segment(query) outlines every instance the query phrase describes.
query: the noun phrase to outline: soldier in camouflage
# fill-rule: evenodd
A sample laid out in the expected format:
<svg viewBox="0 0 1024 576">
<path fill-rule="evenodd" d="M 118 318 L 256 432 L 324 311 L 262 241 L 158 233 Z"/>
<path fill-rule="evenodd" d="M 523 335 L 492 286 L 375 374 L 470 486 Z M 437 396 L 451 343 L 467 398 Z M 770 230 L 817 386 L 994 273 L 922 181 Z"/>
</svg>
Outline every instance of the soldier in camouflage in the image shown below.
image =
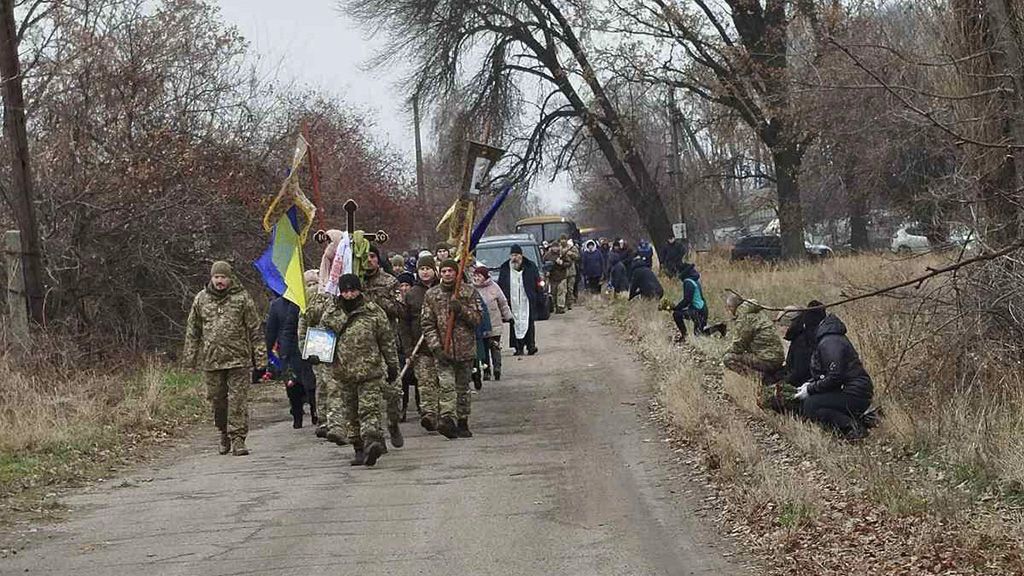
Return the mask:
<svg viewBox="0 0 1024 576">
<path fill-rule="evenodd" d="M 382 269 L 379 249 L 371 244 L 365 269 L 364 287 L 365 297 L 382 309 L 385 313 L 395 341 L 397 355 L 397 327 L 401 314 L 401 301 L 399 300 L 397 279 Z M 401 385 L 397 382 L 386 382 L 386 388 L 382 390 L 383 404 L 382 413 L 386 415 L 388 431 L 393 446 L 402 447 L 405 443 L 399 426 L 401 410 Z"/>
<path fill-rule="evenodd" d="M 317 384 L 316 393 L 316 401 L 318 408 L 318 425 L 316 429 L 316 437 L 325 438 L 339 445 L 347 444 L 346 419 L 343 412 L 340 388 L 325 364 L 317 364 L 312 366 Z M 330 296 L 319 292 L 319 270 L 314 269 L 305 271 L 307 311 L 312 307 L 323 306 L 330 301 Z M 308 326 L 307 313 L 300 314 L 298 332 L 299 338 L 300 354 L 305 342 L 305 336 Z M 317 303 L 322 298 L 324 302 Z"/>
<path fill-rule="evenodd" d="M 577 268 L 581 255 L 578 247 L 573 240 L 567 234 L 561 234 L 559 244 L 561 247 L 561 253 L 563 257 L 568 264 L 566 271 L 566 309 L 571 310 L 575 302 L 578 277 L 577 274 Z"/>
<path fill-rule="evenodd" d="M 396 381 L 399 371 L 397 349 L 393 330 L 383 310 L 363 296 L 361 280 L 353 274 L 345 274 L 339 280 L 339 298 L 319 299 L 317 305 L 307 308 L 307 321 L 312 325 L 322 326 L 333 331 L 337 338 L 334 357 L 329 368 L 335 381 L 340 385 L 351 442 L 356 453 L 350 464 L 373 466 L 385 451 L 381 422 L 382 390 Z"/>
<path fill-rule="evenodd" d="M 723 357 L 723 363 L 726 368 L 745 375 L 758 375 L 762 380 L 770 377 L 782 368 L 784 357 L 783 344 L 770 319 L 764 316 L 762 307 L 754 302 L 746 301 L 734 294 L 729 294 L 726 300 L 726 307 L 735 319 L 730 347 Z"/>
<path fill-rule="evenodd" d="M 464 283 L 455 294 L 455 280 L 458 273 L 458 263 L 453 260 L 446 260 L 440 264 L 440 284 L 427 291 L 421 315 L 421 326 L 426 344 L 436 360 L 439 392 L 438 396 L 439 414 L 437 430 L 448 439 L 472 437 L 468 422 L 471 409 L 469 385 L 473 363 L 476 357 L 476 327 L 482 322 L 482 312 L 474 288 Z M 454 327 L 450 344 L 446 342 L 449 313 L 454 313 Z"/>
<path fill-rule="evenodd" d="M 417 390 L 420 396 L 420 424 L 428 431 L 435 431 L 439 410 L 438 378 L 434 356 L 426 343 L 420 345 L 416 355 L 412 356 L 412 349 L 419 343 L 422 336 L 421 316 L 426 293 L 438 283 L 434 257 L 426 253 L 417 260 L 417 279 L 404 297 L 403 320 L 408 326 L 411 346 L 407 352 L 407 361 L 411 362 L 417 380 Z"/>
<path fill-rule="evenodd" d="M 187 322 L 183 358 L 186 366 L 204 371 L 208 398 L 212 404 L 215 424 L 220 432 L 220 454 L 249 455 L 245 442 L 248 430 L 248 393 L 255 368 L 261 374 L 265 368 L 266 356 L 260 318 L 252 299 L 234 276 L 230 264 L 219 260 L 212 265 L 210 282 L 194 299 Z"/>
</svg>

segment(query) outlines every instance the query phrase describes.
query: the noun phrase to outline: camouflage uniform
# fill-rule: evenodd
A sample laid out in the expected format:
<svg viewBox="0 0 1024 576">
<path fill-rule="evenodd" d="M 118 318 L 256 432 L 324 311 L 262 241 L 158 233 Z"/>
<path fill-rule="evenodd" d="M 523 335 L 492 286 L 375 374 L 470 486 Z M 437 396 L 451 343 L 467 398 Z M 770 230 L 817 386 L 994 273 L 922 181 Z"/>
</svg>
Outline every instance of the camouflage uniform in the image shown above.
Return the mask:
<svg viewBox="0 0 1024 576">
<path fill-rule="evenodd" d="M 401 304 L 396 297 L 398 289 L 397 279 L 383 270 L 379 268 L 375 273 L 366 275 L 363 284 L 363 293 L 365 298 L 379 307 L 385 313 L 395 341 L 397 354 L 397 324 L 401 316 Z M 386 382 L 385 387 L 382 391 L 382 411 L 387 417 L 388 422 L 395 426 L 399 423 L 401 404 L 401 384 L 397 382 Z"/>
<path fill-rule="evenodd" d="M 552 294 L 554 301 L 556 313 L 562 313 L 566 310 L 567 302 L 567 291 L 568 261 L 562 257 L 560 245 L 554 245 L 544 256 L 544 262 L 550 265 L 550 269 L 548 277 Z"/>
<path fill-rule="evenodd" d="M 580 252 L 578 247 L 574 243 L 571 247 L 568 242 L 562 243 L 561 253 L 568 265 L 567 269 L 566 284 L 566 308 L 571 310 L 576 298 L 575 292 L 577 280 L 577 264 L 580 259 Z"/>
<path fill-rule="evenodd" d="M 328 364 L 323 363 L 312 366 L 317 380 L 317 401 L 320 424 L 332 435 L 343 439 L 349 436 L 347 425 L 348 419 L 342 399 L 342 392 L 340 386 Z M 333 297 L 324 293 L 308 293 L 307 306 L 306 312 L 300 316 L 298 333 L 300 346 L 304 346 L 307 328 L 318 327 L 319 324 L 310 322 L 310 317 L 321 318 L 328 307 L 333 307 Z"/>
<path fill-rule="evenodd" d="M 472 367 L 476 357 L 476 328 L 482 320 L 482 312 L 474 287 L 465 284 L 461 285 L 457 298 L 461 309 L 455 316 L 451 350 L 444 350 L 444 341 L 446 337 L 450 303 L 453 297 L 454 285 L 447 286 L 442 283 L 431 288 L 426 292 L 421 314 L 421 326 L 424 337 L 424 344 L 428 347 L 436 361 L 438 381 L 437 395 L 423 400 L 430 407 L 435 405 L 432 401 L 436 398 L 440 418 L 449 417 L 463 419 L 469 418 L 471 408 L 469 385 Z"/>
<path fill-rule="evenodd" d="M 735 322 L 732 331 L 733 337 L 729 348 L 723 358 L 723 363 L 726 368 L 744 374 L 755 372 L 762 374 L 770 374 L 781 369 L 785 356 L 782 342 L 770 319 L 761 313 L 762 309 L 758 304 L 751 302 L 743 302 L 738 308 Z"/>
<path fill-rule="evenodd" d="M 422 334 L 421 315 L 426 293 L 431 288 L 418 279 L 405 295 L 405 305 L 401 308 L 402 320 L 408 327 L 408 336 L 410 343 L 406 350 L 406 358 L 410 363 L 416 377 L 418 390 L 420 397 L 421 416 L 429 415 L 436 418 L 439 410 L 438 397 L 438 377 L 433 355 L 428 344 L 424 341 L 415 357 L 410 357 L 412 350 L 419 341 Z"/>
<path fill-rule="evenodd" d="M 204 371 L 208 398 L 212 404 L 215 426 L 234 444 L 239 443 L 243 446 L 248 430 L 248 392 L 252 382 L 253 368 L 265 366 L 266 352 L 260 325 L 261 320 L 252 299 L 233 276 L 231 286 L 223 291 L 217 291 L 211 283 L 195 297 L 187 321 L 183 358 L 187 366 Z"/>
<path fill-rule="evenodd" d="M 345 312 L 338 298 L 320 299 L 317 306 L 308 306 L 306 316 L 310 325 L 319 325 L 331 330 L 337 335 L 334 360 L 327 368 L 339 389 L 346 419 L 348 438 L 358 450 L 365 444 L 383 440 L 380 408 L 382 401 L 381 394 L 385 387 L 387 372 L 398 373 L 398 360 L 394 332 L 383 310 L 375 304 L 365 299 L 362 304 L 350 312 Z"/>
</svg>

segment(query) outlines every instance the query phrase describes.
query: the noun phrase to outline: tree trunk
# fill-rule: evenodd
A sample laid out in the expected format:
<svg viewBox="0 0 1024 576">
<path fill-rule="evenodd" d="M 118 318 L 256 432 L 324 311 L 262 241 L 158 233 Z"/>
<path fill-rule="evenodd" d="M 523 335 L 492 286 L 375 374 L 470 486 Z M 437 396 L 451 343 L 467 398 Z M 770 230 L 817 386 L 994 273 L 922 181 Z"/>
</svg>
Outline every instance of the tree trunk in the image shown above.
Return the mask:
<svg viewBox="0 0 1024 576">
<path fill-rule="evenodd" d="M 783 144 L 771 149 L 776 179 L 779 221 L 782 240 L 782 254 L 784 259 L 794 260 L 803 258 L 807 255 L 804 243 L 804 227 L 799 187 L 799 174 L 804 153 L 794 144 Z"/>
<path fill-rule="evenodd" d="M 865 251 L 870 249 L 870 240 L 868 230 L 868 219 L 866 202 L 863 194 L 855 193 L 849 198 L 850 208 L 849 212 L 850 244 L 852 250 L 859 251 Z"/>
<path fill-rule="evenodd" d="M 33 190 L 30 166 L 23 91 L 16 33 L 14 0 L 0 0 L 0 76 L 3 82 L 4 130 L 10 146 L 11 162 L 11 208 L 21 234 L 23 261 L 24 287 L 32 320 L 41 325 L 44 319 L 44 292 L 42 278 L 43 269 L 42 264 L 41 244 L 33 201 Z"/>
<path fill-rule="evenodd" d="M 1021 71 L 1022 61 L 1021 40 L 1012 20 L 1010 0 L 985 0 L 985 7 L 988 30 L 994 49 L 992 57 L 997 73 L 1002 74 L 1002 82 L 1007 90 L 1001 96 L 1000 110 L 1003 115 L 1002 137 L 1011 145 L 1024 145 L 1024 76 Z M 1024 188 L 1024 151 L 1017 148 L 1008 148 L 1002 166 L 999 171 L 988 199 L 990 217 L 1000 225 L 998 233 L 988 238 L 989 242 L 997 244 L 1006 244 L 1019 238 L 1022 231 L 1022 213 L 1015 203 Z"/>
</svg>

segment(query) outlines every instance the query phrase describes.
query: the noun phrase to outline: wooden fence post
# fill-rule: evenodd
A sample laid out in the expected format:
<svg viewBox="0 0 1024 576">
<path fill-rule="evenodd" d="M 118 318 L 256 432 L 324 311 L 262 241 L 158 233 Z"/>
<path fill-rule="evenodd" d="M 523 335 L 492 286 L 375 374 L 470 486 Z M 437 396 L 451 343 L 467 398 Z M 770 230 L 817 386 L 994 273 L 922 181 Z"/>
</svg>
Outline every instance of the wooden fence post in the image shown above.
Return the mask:
<svg viewBox="0 0 1024 576">
<path fill-rule="evenodd" d="M 28 347 L 30 337 L 28 315 L 28 304 L 24 281 L 22 248 L 20 232 L 16 230 L 7 230 L 4 236 L 4 251 L 7 275 L 7 295 L 9 326 L 14 341 Z"/>
</svg>

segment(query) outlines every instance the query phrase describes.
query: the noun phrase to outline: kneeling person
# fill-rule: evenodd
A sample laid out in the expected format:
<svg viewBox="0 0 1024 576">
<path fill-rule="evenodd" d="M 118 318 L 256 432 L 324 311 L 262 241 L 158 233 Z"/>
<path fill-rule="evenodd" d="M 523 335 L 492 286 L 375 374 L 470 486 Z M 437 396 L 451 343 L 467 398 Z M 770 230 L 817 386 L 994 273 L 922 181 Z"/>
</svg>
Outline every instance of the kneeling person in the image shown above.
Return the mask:
<svg viewBox="0 0 1024 576">
<path fill-rule="evenodd" d="M 726 299 L 726 308 L 735 320 L 731 344 L 723 359 L 724 366 L 732 371 L 746 375 L 759 375 L 761 380 L 769 379 L 782 368 L 784 359 L 783 344 L 770 319 L 764 316 L 762 307 L 755 302 L 745 301 L 735 294 L 730 293 Z"/>
<path fill-rule="evenodd" d="M 345 274 L 339 280 L 339 297 L 327 300 L 320 309 L 306 309 L 309 326 L 321 325 L 333 331 L 337 338 L 333 362 L 329 368 L 340 389 L 351 442 L 356 452 L 351 464 L 373 466 L 384 451 L 384 439 L 381 422 L 382 393 L 386 384 L 395 382 L 399 371 L 397 350 L 393 331 L 386 315 L 380 307 L 364 298 L 361 281 L 354 274 Z"/>
<path fill-rule="evenodd" d="M 455 281 L 458 271 L 458 264 L 449 258 L 440 265 L 440 284 L 429 289 L 426 294 L 420 319 L 424 340 L 436 362 L 438 381 L 438 400 L 439 408 L 437 431 L 449 439 L 472 436 L 468 424 L 471 404 L 469 386 L 473 364 L 476 357 L 476 328 L 482 321 L 482 312 L 472 285 L 462 284 L 456 294 Z M 454 322 L 450 346 L 446 342 L 449 313 L 454 313 Z"/>
</svg>

